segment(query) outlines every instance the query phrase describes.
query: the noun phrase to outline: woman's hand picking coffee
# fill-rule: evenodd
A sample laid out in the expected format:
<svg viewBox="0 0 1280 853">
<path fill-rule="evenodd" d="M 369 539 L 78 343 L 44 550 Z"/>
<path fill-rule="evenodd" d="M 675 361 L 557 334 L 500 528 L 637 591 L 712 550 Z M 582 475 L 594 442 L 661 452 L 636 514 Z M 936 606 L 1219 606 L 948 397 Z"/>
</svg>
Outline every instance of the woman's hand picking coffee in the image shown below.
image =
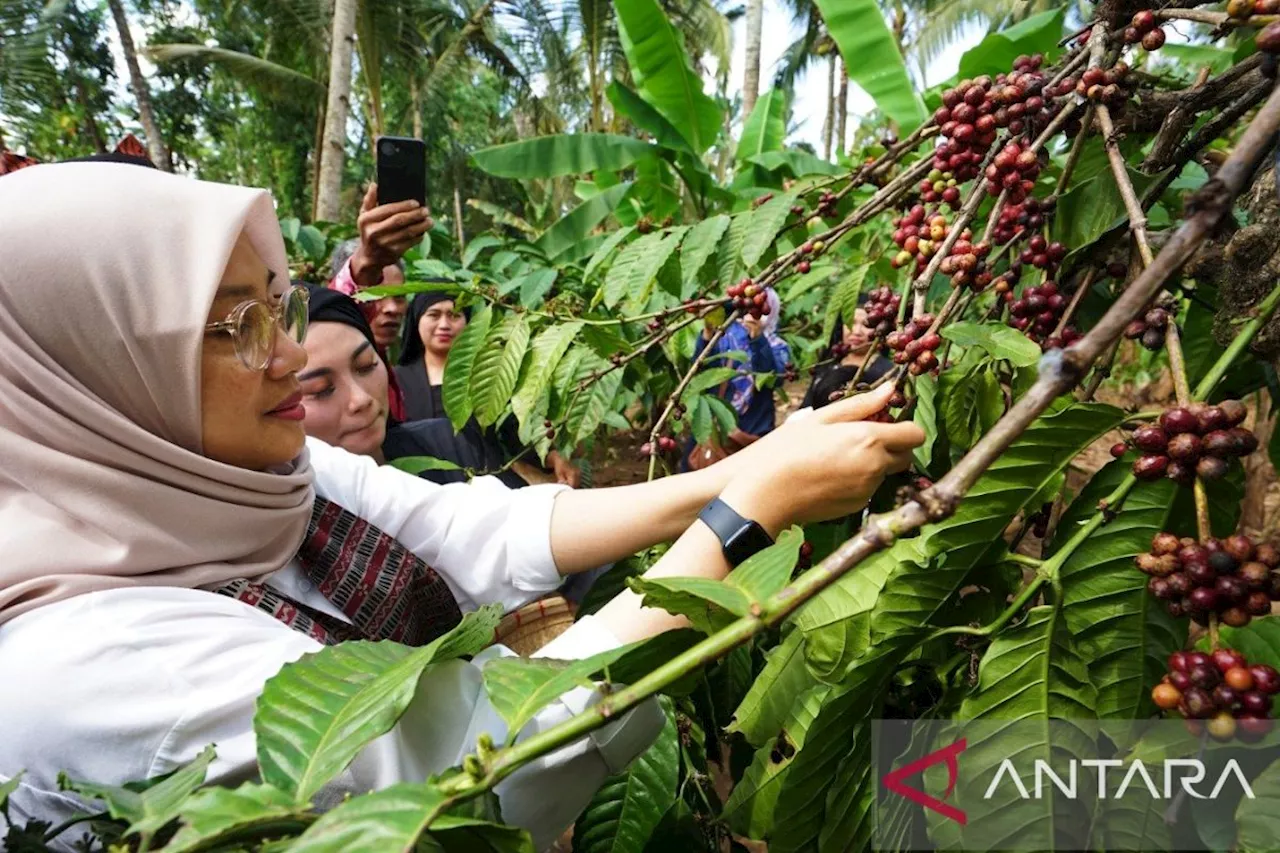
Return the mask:
<svg viewBox="0 0 1280 853">
<path fill-rule="evenodd" d="M 873 391 L 858 395 L 791 421 L 722 463 L 736 466 L 721 497 L 745 517 L 753 518 L 775 534 L 788 524 L 818 521 L 844 516 L 863 509 L 886 475 L 906 470 L 911 464 L 913 450 L 925 441 L 924 431 L 914 423 L 877 423 L 866 420 L 884 409 L 894 388 L 887 384 Z"/>
</svg>

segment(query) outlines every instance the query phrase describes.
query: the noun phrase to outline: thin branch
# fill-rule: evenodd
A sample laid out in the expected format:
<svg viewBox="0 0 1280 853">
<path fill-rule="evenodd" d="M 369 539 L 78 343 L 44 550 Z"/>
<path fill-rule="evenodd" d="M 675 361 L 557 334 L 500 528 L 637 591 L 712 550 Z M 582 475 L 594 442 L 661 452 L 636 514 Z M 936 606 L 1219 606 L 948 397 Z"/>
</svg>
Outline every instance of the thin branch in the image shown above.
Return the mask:
<svg viewBox="0 0 1280 853">
<path fill-rule="evenodd" d="M 1065 162 L 1057 185 L 1053 194 L 1055 198 L 1061 195 L 1065 192 L 1080 158 L 1089 130 L 1092 126 L 1094 115 L 1094 105 L 1090 102 L 1082 119 L 1081 129 L 1074 140 Z"/>
<path fill-rule="evenodd" d="M 1095 105 L 1097 118 L 1109 162 L 1128 214 L 1130 230 L 1137 244 L 1144 266 L 1149 266 L 1154 259 L 1146 231 L 1147 219 L 1143 208 L 1127 172 L 1127 168 L 1122 154 L 1119 149 L 1116 132 L 1108 107 L 1100 102 Z"/>
<path fill-rule="evenodd" d="M 1060 320 L 1051 337 L 1060 337 L 1066 327 L 1072 320 L 1084 296 L 1092 285 L 1097 272 L 1097 267 L 1090 267 L 1084 278 L 1077 287 Z"/>
</svg>

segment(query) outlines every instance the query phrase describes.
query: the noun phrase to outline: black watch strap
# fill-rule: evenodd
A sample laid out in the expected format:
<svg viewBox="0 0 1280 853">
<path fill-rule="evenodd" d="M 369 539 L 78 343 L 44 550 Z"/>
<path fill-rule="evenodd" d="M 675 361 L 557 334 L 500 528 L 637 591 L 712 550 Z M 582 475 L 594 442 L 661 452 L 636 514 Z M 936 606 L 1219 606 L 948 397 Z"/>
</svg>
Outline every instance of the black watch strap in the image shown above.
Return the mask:
<svg viewBox="0 0 1280 853">
<path fill-rule="evenodd" d="M 711 500 L 701 511 L 698 518 L 710 528 L 720 540 L 723 552 L 730 565 L 735 567 L 753 555 L 773 545 L 775 540 L 756 522 L 745 518 L 718 497 Z"/>
</svg>

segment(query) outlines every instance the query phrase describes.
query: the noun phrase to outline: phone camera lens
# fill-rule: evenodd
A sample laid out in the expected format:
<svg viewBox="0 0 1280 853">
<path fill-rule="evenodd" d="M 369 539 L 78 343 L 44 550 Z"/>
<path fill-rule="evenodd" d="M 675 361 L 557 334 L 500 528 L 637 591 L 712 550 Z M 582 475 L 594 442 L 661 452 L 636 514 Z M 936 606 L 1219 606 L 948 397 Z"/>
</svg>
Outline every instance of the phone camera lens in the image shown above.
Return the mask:
<svg viewBox="0 0 1280 853">
<path fill-rule="evenodd" d="M 397 147 L 392 141 L 383 141 L 380 147 L 381 153 L 385 156 L 389 156 L 394 155 L 397 151 Z"/>
</svg>

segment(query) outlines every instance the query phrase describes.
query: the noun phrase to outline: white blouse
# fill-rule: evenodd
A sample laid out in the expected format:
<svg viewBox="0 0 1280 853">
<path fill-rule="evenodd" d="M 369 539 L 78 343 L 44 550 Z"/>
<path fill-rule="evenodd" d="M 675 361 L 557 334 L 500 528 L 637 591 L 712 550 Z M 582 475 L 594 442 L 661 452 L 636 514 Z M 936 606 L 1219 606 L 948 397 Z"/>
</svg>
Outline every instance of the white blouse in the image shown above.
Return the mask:
<svg viewBox="0 0 1280 853">
<path fill-rule="evenodd" d="M 208 781 L 231 785 L 253 777 L 256 764 L 252 716 L 264 683 L 285 664 L 320 646 L 256 608 L 201 590 L 159 587 L 119 589 L 82 595 L 42 607 L 0 625 L 0 783 L 27 770 L 10 801 L 10 816 L 21 822 L 34 817 L 57 823 L 84 809 L 81 802 L 56 788 L 59 770 L 78 780 L 117 784 L 164 774 L 193 759 L 208 743 L 217 746 Z M 533 486 L 512 492 L 492 477 L 443 487 L 308 439 L 318 492 L 391 534 L 443 575 L 464 610 L 497 601 L 509 610 L 557 587 L 562 581 L 552 558 L 549 537 L 551 507 L 560 486 Z M 480 672 L 485 660 L 514 653 L 494 646 L 470 662 L 452 661 L 430 668 L 399 725 L 368 747 L 319 797 L 318 806 L 402 781 L 418 781 L 460 763 L 483 731 L 502 741 L 507 728 L 485 698 Z M 606 777 L 621 770 L 653 741 L 662 725 L 661 710 L 651 701 L 612 724 L 528 766 L 497 786 L 505 821 L 529 829 L 539 850 L 548 846 L 570 824 Z M 538 654 L 576 660 L 618 646 L 616 638 L 598 621 L 587 616 Z M 599 700 L 599 693 L 579 687 L 543 710 L 520 734 L 524 737 L 555 725 Z M 269 583 L 305 603 L 346 618 L 315 591 L 294 562 L 269 577 Z M 80 831 L 74 828 L 60 840 L 68 845 Z"/>
</svg>

